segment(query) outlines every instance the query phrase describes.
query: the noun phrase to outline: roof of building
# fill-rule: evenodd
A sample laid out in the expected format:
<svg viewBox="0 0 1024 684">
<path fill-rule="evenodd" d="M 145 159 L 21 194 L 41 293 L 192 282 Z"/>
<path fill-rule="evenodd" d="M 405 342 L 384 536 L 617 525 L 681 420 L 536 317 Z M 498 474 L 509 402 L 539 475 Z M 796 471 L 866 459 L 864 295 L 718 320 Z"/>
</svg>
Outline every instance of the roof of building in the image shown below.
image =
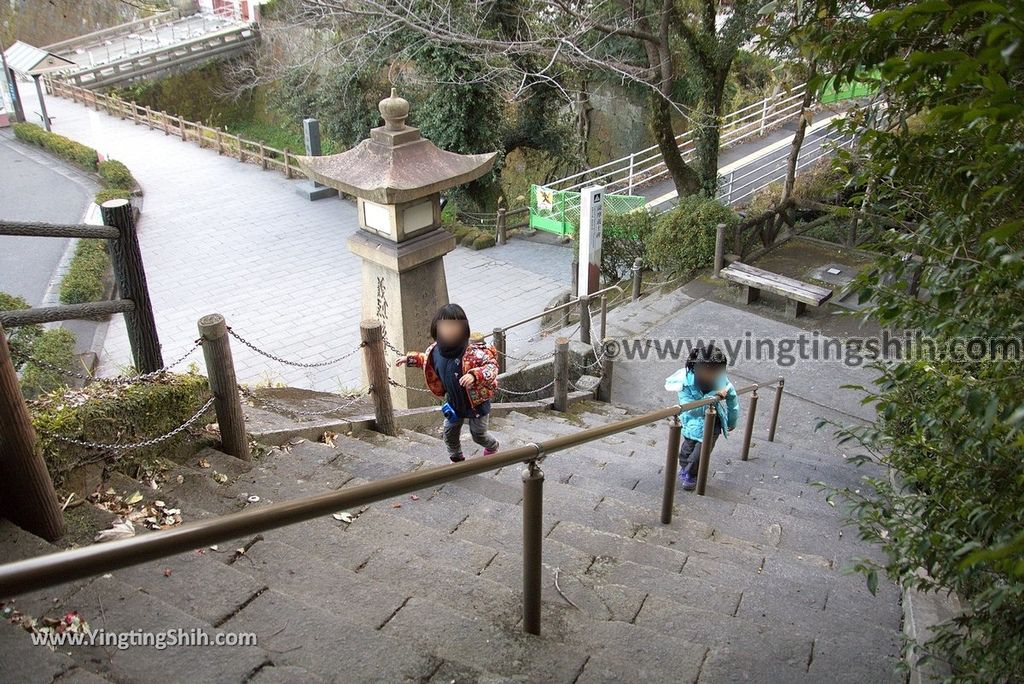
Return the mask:
<svg viewBox="0 0 1024 684">
<path fill-rule="evenodd" d="M 21 41 L 17 41 L 4 51 L 4 55 L 9 67 L 19 74 L 27 76 L 33 76 L 64 69 L 70 66 L 77 66 L 74 62 Z"/>
</svg>

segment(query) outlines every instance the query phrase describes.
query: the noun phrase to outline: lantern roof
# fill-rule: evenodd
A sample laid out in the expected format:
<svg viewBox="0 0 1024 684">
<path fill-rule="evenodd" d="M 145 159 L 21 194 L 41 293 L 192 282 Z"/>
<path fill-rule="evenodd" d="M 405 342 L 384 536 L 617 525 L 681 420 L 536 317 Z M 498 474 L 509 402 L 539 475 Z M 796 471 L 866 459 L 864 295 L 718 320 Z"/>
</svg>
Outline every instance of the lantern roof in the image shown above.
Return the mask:
<svg viewBox="0 0 1024 684">
<path fill-rule="evenodd" d="M 486 174 L 493 166 L 497 152 L 465 155 L 442 150 L 420 134 L 419 129 L 404 124 L 409 112 L 409 102 L 398 96 L 394 87 L 390 96 L 380 102 L 379 107 L 385 125 L 371 130 L 370 137 L 347 151 L 333 155 L 296 157 L 300 167 L 321 184 L 375 203 L 394 204 L 412 201 L 472 181 Z"/>
</svg>

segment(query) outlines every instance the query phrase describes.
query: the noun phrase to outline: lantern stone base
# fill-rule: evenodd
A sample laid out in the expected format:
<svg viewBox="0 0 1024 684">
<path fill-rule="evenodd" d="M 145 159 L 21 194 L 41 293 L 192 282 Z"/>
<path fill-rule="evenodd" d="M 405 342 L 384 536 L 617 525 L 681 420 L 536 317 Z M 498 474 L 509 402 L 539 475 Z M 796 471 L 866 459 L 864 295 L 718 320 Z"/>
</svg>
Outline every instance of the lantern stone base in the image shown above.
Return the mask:
<svg viewBox="0 0 1024 684">
<path fill-rule="evenodd" d="M 313 181 L 301 181 L 295 187 L 296 193 L 306 198 L 310 201 L 315 201 L 331 197 L 336 197 L 338 194 L 338 190 L 320 184 Z"/>
<path fill-rule="evenodd" d="M 443 256 L 455 248 L 455 238 L 447 232 L 439 229 L 404 242 L 398 243 L 361 231 L 351 237 L 348 242 L 349 250 L 363 258 L 361 318 L 382 320 L 387 341 L 400 351 L 423 351 L 430 343 L 430 324 L 438 308 L 449 302 Z M 392 386 L 390 390 L 395 408 L 412 408 L 435 405 L 437 400 L 428 392 Z M 400 383 L 413 388 L 425 389 L 422 369 L 408 368 L 392 368 L 392 377 Z M 396 357 L 391 351 L 387 355 L 390 361 Z"/>
</svg>

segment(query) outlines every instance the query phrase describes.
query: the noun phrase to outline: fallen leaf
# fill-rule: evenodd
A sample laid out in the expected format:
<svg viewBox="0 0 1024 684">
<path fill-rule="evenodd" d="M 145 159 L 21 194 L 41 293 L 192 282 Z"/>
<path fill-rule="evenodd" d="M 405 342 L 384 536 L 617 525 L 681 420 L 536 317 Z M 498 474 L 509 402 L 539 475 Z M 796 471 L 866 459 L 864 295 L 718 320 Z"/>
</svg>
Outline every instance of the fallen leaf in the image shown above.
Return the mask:
<svg viewBox="0 0 1024 684">
<path fill-rule="evenodd" d="M 204 458 L 199 459 L 198 464 L 197 462 L 198 467 L 205 469 L 212 467 L 208 459 L 204 457 Z"/>
<path fill-rule="evenodd" d="M 410 498 L 412 501 L 416 501 L 420 500 L 420 497 L 417 495 L 411 495 Z"/>
<path fill-rule="evenodd" d="M 183 475 L 179 474 L 176 478 L 176 480 L 178 484 L 182 484 L 184 482 L 184 478 Z"/>
<path fill-rule="evenodd" d="M 120 539 L 131 537 L 135 536 L 135 531 L 134 526 L 130 520 L 123 520 L 113 524 L 109 529 L 98 532 L 93 541 L 98 543 Z"/>
<path fill-rule="evenodd" d="M 165 502 L 161 500 L 157 500 L 155 501 L 154 502 L 154 506 L 159 507 L 157 508 L 162 508 L 165 506 Z"/>
<path fill-rule="evenodd" d="M 341 521 L 347 523 L 351 523 L 354 519 L 351 513 L 345 512 L 331 514 L 335 520 Z"/>
<path fill-rule="evenodd" d="M 126 504 L 131 505 L 137 503 L 143 499 L 143 497 L 139 491 L 135 491 L 132 495 L 128 497 L 125 501 Z"/>
<path fill-rule="evenodd" d="M 163 572 L 163 573 L 165 577 L 169 577 L 171 576 L 173 572 L 171 568 L 165 568 Z"/>
<path fill-rule="evenodd" d="M 392 503 L 392 508 L 396 508 L 395 509 L 403 507 L 401 503 L 394 503 L 393 505 Z"/>
<path fill-rule="evenodd" d="M 223 484 L 228 481 L 228 475 L 221 473 L 215 473 L 212 478 L 218 483 Z"/>
<path fill-rule="evenodd" d="M 257 495 L 250 495 L 247 499 L 248 503 L 256 503 L 260 501 L 262 499 Z"/>
<path fill-rule="evenodd" d="M 336 443 L 337 433 L 329 431 L 325 431 L 321 437 L 321 441 L 329 446 L 334 447 Z"/>
</svg>

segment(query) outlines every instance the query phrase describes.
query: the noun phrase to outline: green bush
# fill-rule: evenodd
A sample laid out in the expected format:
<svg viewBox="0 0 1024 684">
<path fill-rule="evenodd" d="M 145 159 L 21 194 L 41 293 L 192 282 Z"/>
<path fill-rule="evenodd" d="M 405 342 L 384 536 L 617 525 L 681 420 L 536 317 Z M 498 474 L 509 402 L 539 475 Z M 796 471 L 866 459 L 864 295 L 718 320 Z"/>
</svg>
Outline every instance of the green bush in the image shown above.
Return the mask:
<svg viewBox="0 0 1024 684">
<path fill-rule="evenodd" d="M 483 233 L 475 229 L 469 228 L 471 229 L 467 230 L 459 241 L 462 246 L 471 247 L 478 238 L 483 236 Z"/>
<path fill-rule="evenodd" d="M 58 486 L 76 466 L 96 460 L 97 452 L 56 440 L 53 435 L 101 443 L 135 442 L 162 435 L 179 426 L 199 409 L 209 397 L 208 380 L 204 377 L 191 371 L 185 374 L 166 374 L 156 381 L 122 386 L 94 383 L 82 389 L 53 393 L 42 396 L 30 404 L 32 418 L 49 471 Z M 115 462 L 116 468 L 130 474 L 136 466 L 151 468 L 160 460 L 192 450 L 187 432 L 153 446 L 124 452 Z M 197 429 L 214 419 L 212 413 L 196 424 Z"/>
<path fill-rule="evenodd" d="M 17 367 L 20 360 L 19 354 L 29 354 L 35 341 L 42 333 L 43 329 L 40 325 L 18 326 L 5 331 L 9 346 L 15 355 L 14 361 Z M 20 297 L 0 291 L 0 311 L 9 311 L 22 310 L 31 308 L 27 301 Z"/>
<path fill-rule="evenodd" d="M 29 399 L 67 386 L 69 379 L 67 373 L 74 370 L 76 360 L 74 352 L 76 338 L 72 332 L 63 328 L 53 328 L 44 331 L 35 339 L 30 352 L 33 359 L 37 359 L 52 364 L 66 372 L 61 372 L 36 363 L 31 360 L 24 363 L 20 384 L 23 394 Z"/>
<path fill-rule="evenodd" d="M 132 195 L 131 191 L 117 188 L 106 188 L 96 193 L 94 200 L 95 203 L 100 205 L 107 201 L 115 199 L 123 199 L 130 200 Z"/>
<path fill-rule="evenodd" d="M 488 233 L 481 233 L 473 242 L 471 247 L 475 250 L 486 249 L 495 246 L 496 242 L 496 236 Z"/>
<path fill-rule="evenodd" d="M 102 178 L 107 189 L 114 189 L 129 190 L 133 189 L 135 185 L 135 181 L 129 169 L 121 162 L 114 160 L 106 160 L 99 163 L 97 169 L 100 176 Z"/>
<path fill-rule="evenodd" d="M 81 240 L 71 261 L 68 272 L 62 280 L 60 288 L 60 301 L 64 304 L 75 304 L 102 300 L 104 293 L 103 279 L 110 267 L 110 259 L 104 240 Z"/>
<path fill-rule="evenodd" d="M 734 229 L 740 220 L 737 214 L 714 199 L 698 194 L 682 197 L 677 206 L 656 219 L 654 229 L 646 245 L 647 262 L 665 272 L 687 272 L 708 266 L 713 262 L 716 226 L 721 223 L 726 225 L 728 231 Z"/>
<path fill-rule="evenodd" d="M 601 272 L 607 282 L 615 282 L 626 276 L 631 271 L 635 258 L 645 258 L 646 242 L 652 235 L 654 224 L 654 217 L 647 209 L 640 209 L 624 214 L 606 214 L 605 219 L 601 258 Z"/>
<path fill-rule="evenodd" d="M 81 167 L 91 171 L 97 170 L 98 162 L 98 155 L 96 150 L 61 135 L 46 131 L 37 125 L 28 123 L 19 123 L 14 125 L 15 136 L 26 142 L 38 145 L 50 152 Z"/>
</svg>

